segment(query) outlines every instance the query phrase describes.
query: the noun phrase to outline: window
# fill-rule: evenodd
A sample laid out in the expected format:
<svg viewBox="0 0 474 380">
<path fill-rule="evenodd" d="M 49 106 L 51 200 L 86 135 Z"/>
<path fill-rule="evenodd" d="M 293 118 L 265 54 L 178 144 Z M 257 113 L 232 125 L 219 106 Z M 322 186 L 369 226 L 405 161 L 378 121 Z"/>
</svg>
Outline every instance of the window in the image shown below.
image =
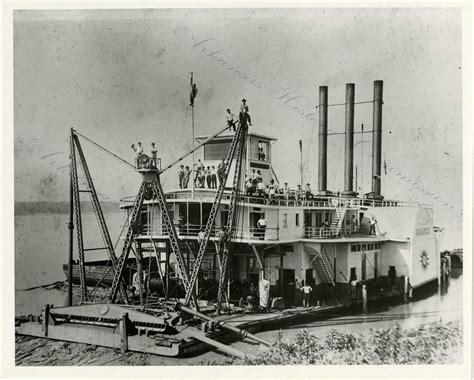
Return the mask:
<svg viewBox="0 0 474 380">
<path fill-rule="evenodd" d="M 355 252 L 356 250 L 356 245 L 351 245 L 351 252 Z"/>
<path fill-rule="evenodd" d="M 287 228 L 287 215 L 288 217 L 287 213 L 284 213 L 283 216 L 283 228 Z"/>
<path fill-rule="evenodd" d="M 296 213 L 296 217 L 295 222 L 296 226 L 299 226 L 300 222 L 299 224 L 299 213 Z"/>
</svg>

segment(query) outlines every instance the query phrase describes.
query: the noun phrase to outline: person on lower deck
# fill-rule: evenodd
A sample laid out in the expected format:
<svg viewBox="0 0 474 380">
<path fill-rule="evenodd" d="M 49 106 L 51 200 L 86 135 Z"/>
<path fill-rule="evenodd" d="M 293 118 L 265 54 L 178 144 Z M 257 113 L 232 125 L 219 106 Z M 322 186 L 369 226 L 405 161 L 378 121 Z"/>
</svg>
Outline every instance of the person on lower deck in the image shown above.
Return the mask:
<svg viewBox="0 0 474 380">
<path fill-rule="evenodd" d="M 303 294 L 303 307 L 309 307 L 310 305 L 310 296 L 313 289 L 309 285 L 304 283 L 304 279 L 302 282 L 301 290 Z"/>
</svg>

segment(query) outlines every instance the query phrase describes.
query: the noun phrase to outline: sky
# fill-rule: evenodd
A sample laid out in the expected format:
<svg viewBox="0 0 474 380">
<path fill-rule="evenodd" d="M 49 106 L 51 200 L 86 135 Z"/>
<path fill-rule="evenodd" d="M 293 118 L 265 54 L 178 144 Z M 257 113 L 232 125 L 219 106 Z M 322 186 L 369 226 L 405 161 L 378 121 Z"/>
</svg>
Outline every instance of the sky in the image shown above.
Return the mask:
<svg viewBox="0 0 474 380">
<path fill-rule="evenodd" d="M 153 140 L 165 165 L 192 147 L 191 111 L 189 105 L 189 78 L 192 71 L 199 90 L 195 103 L 195 136 L 207 135 L 225 126 L 225 109 L 230 108 L 237 113 L 241 98 L 246 98 L 252 118 L 252 131 L 275 137 L 278 141 L 273 146 L 273 166 L 279 178 L 294 187 L 300 181 L 298 140 L 303 140 L 303 179 L 317 189 L 318 132 L 318 86 L 329 86 L 329 132 L 344 132 L 344 107 L 346 83 L 355 83 L 355 102 L 371 101 L 373 94 L 373 81 L 384 80 L 384 91 L 382 153 L 388 171 L 382 175 L 382 194 L 387 198 L 433 204 L 435 224 L 445 228 L 444 247 L 449 248 L 462 247 L 462 35 L 461 10 L 456 8 L 357 8 L 310 8 L 306 9 L 198 9 L 60 10 L 14 11 L 14 137 L 15 201 L 66 201 L 68 197 L 68 140 L 71 127 L 132 163 L 134 156 L 130 144 L 142 140 L 146 151 Z M 83 140 L 82 145 L 101 200 L 112 201 L 135 194 L 140 184 L 140 175 Z M 343 190 L 344 170 L 343 134 L 328 137 L 328 189 Z M 355 138 L 354 165 L 358 170 L 359 191 L 369 192 L 371 173 L 371 136 L 357 134 Z M 372 130 L 372 103 L 362 103 L 355 108 L 355 130 Z M 171 170 L 163 176 L 164 189 L 177 188 L 176 170 Z"/>
</svg>

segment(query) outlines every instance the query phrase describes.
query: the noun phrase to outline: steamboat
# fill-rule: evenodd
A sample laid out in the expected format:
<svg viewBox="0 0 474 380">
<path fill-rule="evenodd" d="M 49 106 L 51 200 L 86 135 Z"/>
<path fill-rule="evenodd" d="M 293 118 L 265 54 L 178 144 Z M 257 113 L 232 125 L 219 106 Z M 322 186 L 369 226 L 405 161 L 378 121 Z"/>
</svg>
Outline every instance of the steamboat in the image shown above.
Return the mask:
<svg viewBox="0 0 474 380">
<path fill-rule="evenodd" d="M 368 305 L 390 297 L 409 299 L 418 289 L 440 281 L 440 229 L 433 227 L 433 207 L 414 202 L 386 199 L 381 192 L 382 166 L 382 125 L 383 81 L 374 81 L 372 144 L 372 192 L 360 196 L 354 189 L 354 84 L 346 84 L 345 128 L 344 192 L 336 193 L 327 188 L 328 87 L 319 87 L 319 150 L 317 191 L 289 190 L 279 184 L 272 163 L 272 147 L 277 139 L 254 132 L 242 114 L 233 133 L 227 126 L 214 134 L 196 139 L 199 145 L 166 167 L 145 155 L 139 156 L 134 169 L 141 173 L 142 181 L 137 196 L 122 199 L 121 208 L 126 215 L 121 249 L 117 251 L 112 244 L 81 146 L 79 132 L 71 130 L 71 249 L 69 263 L 63 266 L 69 280 L 69 305 L 64 307 L 45 306 L 42 315 L 17 318 L 16 333 L 98 345 L 169 356 L 187 356 L 213 347 L 232 355 L 244 355 L 224 343 L 237 339 L 249 339 L 265 345 L 270 343 L 252 334 L 282 323 L 313 318 L 325 312 Z M 218 183 L 210 188 L 191 186 L 164 192 L 159 176 L 196 152 L 206 165 L 218 167 Z M 108 253 L 108 261 L 88 262 L 81 226 L 80 195 L 83 191 L 89 193 L 105 244 L 102 249 Z M 80 302 L 72 306 L 72 284 L 75 280 L 80 286 Z M 93 295 L 98 284 L 106 286 L 106 298 L 98 301 Z M 87 189 L 78 189 L 78 166 L 82 167 Z M 72 261 L 72 238 L 75 228 L 78 260 Z M 308 302 L 302 290 L 306 285 L 312 290 Z M 271 192 L 260 191 L 258 182 L 269 185 Z"/>
</svg>

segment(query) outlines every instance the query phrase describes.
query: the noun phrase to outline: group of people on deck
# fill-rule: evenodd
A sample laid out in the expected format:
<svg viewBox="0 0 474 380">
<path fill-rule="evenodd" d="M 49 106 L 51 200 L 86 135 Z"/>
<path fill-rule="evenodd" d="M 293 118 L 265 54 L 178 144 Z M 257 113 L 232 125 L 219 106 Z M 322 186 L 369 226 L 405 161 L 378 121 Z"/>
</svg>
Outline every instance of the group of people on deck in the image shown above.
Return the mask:
<svg viewBox="0 0 474 380">
<path fill-rule="evenodd" d="M 276 198 L 282 197 L 287 203 L 292 197 L 296 202 L 300 202 L 304 204 L 305 201 L 314 199 L 314 196 L 311 187 L 308 182 L 304 188 L 297 184 L 297 189 L 293 192 L 286 181 L 281 189 L 279 185 L 274 179 L 271 179 L 270 184 L 265 184 L 262 177 L 262 173 L 258 170 L 252 169 L 251 173 L 246 175 L 246 189 L 245 191 L 247 196 L 255 196 L 264 198 L 268 204 L 273 204 Z"/>
<path fill-rule="evenodd" d="M 153 168 L 157 169 L 157 160 L 158 162 L 157 153 L 158 151 L 156 147 L 154 142 L 151 143 L 150 156 L 146 156 L 141 142 L 138 142 L 137 145 L 133 144 L 132 143 L 131 147 L 136 154 L 135 161 L 135 167 L 138 169 Z M 151 159 L 144 160 L 140 159 L 144 156 Z M 146 161 L 146 165 L 141 164 Z"/>
<path fill-rule="evenodd" d="M 194 170 L 195 174 L 194 181 L 194 188 L 200 188 L 217 189 L 217 184 L 222 182 L 224 177 L 226 167 L 225 160 L 222 160 L 216 168 L 215 165 L 209 165 L 206 167 L 202 161 L 198 159 L 197 163 L 194 164 Z M 187 189 L 191 173 L 189 166 L 180 165 L 178 172 L 178 181 L 180 189 Z"/>
</svg>

